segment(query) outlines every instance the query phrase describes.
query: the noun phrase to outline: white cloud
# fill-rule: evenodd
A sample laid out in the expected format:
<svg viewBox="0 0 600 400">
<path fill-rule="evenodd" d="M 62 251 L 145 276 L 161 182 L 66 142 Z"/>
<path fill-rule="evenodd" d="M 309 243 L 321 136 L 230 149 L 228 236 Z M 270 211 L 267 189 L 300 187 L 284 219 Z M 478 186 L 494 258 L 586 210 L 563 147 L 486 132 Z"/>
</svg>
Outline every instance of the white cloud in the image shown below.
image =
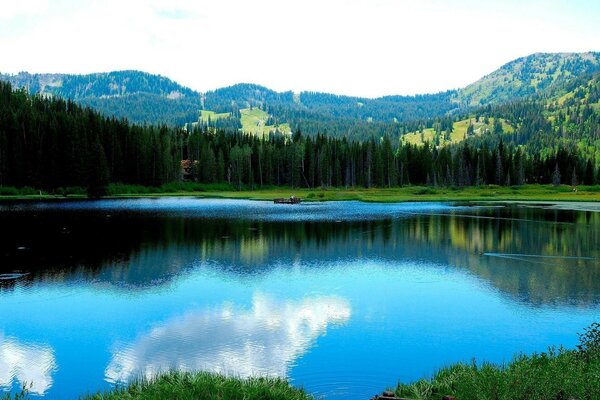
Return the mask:
<svg viewBox="0 0 600 400">
<path fill-rule="evenodd" d="M 0 28 L 0 45 L 3 50 L 1 69 L 5 72 L 28 70 L 36 72 L 92 72 L 130 68 L 163 74 L 197 90 L 207 90 L 239 82 L 255 82 L 280 90 L 314 90 L 370 96 L 387 94 L 432 92 L 466 85 L 514 58 L 538 51 L 578 51 L 599 50 L 600 26 L 596 21 L 600 6 L 584 1 L 497 0 L 486 2 L 467 0 L 449 2 L 434 0 L 310 0 L 298 1 L 262 0 L 248 1 L 168 0 L 136 1 L 105 0 L 55 1 L 50 8 L 41 0 L 30 2 L 11 2 L 4 14 L 12 18 L 11 27 Z"/>
<path fill-rule="evenodd" d="M 107 380 L 111 382 L 125 382 L 134 377 L 143 376 L 149 378 L 160 372 L 175 368 L 179 370 L 204 370 L 246 377 L 258 375 L 285 377 L 291 363 L 308 350 L 315 340 L 326 332 L 328 326 L 345 323 L 350 318 L 351 310 L 347 301 L 337 297 L 315 297 L 296 302 L 292 301 L 278 302 L 264 295 L 255 295 L 252 310 L 239 309 L 230 304 L 225 304 L 219 308 L 194 312 L 169 320 L 140 337 L 132 343 L 117 347 L 113 353 L 113 357 L 105 372 Z"/>
<path fill-rule="evenodd" d="M 0 334 L 0 387 L 11 387 L 16 380 L 20 384 L 27 384 L 29 391 L 33 394 L 43 395 L 53 384 L 52 373 L 56 370 L 57 366 L 53 350 L 50 346 L 21 342 L 16 339 L 4 336 Z"/>
<path fill-rule="evenodd" d="M 0 7 L 0 21 L 4 21 L 20 17 L 26 17 L 44 13 L 48 10 L 48 0 L 6 0 L 8 1 L 3 1 Z"/>
</svg>

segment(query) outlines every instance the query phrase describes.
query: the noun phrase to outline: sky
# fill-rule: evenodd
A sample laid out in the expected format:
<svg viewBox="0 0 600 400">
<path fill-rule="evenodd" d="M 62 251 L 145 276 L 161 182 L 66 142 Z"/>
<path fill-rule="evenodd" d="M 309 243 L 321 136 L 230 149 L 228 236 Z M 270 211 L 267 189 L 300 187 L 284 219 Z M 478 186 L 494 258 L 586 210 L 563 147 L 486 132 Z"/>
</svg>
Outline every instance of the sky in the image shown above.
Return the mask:
<svg viewBox="0 0 600 400">
<path fill-rule="evenodd" d="M 314 91 L 369 97 L 397 94 L 431 93 L 466 86 L 515 58 L 538 52 L 571 52 L 600 51 L 600 0 L 454 0 L 218 0 L 2 0 L 0 7 L 0 73 L 16 73 L 20 71 L 59 73 L 85 73 L 132 69 L 164 75 L 195 90 L 205 91 L 242 82 L 257 83 L 275 90 Z"/>
</svg>

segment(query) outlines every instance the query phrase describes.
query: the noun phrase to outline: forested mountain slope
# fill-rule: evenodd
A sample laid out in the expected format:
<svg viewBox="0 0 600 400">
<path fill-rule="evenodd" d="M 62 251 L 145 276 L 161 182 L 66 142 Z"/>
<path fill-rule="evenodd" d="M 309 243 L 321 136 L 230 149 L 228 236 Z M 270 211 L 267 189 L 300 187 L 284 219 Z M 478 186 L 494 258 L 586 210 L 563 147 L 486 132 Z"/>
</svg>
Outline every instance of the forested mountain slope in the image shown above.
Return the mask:
<svg viewBox="0 0 600 400">
<path fill-rule="evenodd" d="M 479 106 L 504 102 L 524 98 L 535 95 L 552 96 L 562 87 L 578 77 L 600 71 L 600 52 L 590 52 L 586 53 L 537 53 L 514 60 L 504 65 L 497 70 L 462 89 L 458 90 L 452 100 L 464 106 Z"/>
<path fill-rule="evenodd" d="M 434 123 L 444 118 L 458 119 L 481 107 L 534 98 L 541 99 L 555 99 L 569 92 L 580 79 L 588 79 L 591 74 L 600 71 L 600 52 L 583 53 L 538 53 L 512 61 L 465 88 L 438 93 L 412 96 L 387 96 L 373 99 L 314 92 L 277 92 L 263 86 L 245 83 L 200 93 L 184 87 L 164 77 L 137 71 L 124 71 L 83 75 L 21 73 L 14 75 L 0 75 L 0 80 L 7 80 L 15 87 L 26 87 L 30 92 L 62 97 L 93 108 L 105 115 L 126 118 L 131 122 L 182 126 L 188 123 L 198 123 L 219 128 L 235 128 L 261 132 L 269 131 L 266 126 L 276 130 L 283 126 L 294 131 L 298 129 L 309 135 L 321 133 L 358 139 L 387 136 L 397 137 L 421 128 L 432 128 Z M 256 123 L 263 125 L 249 128 L 241 119 L 254 109 L 259 109 L 264 117 Z M 219 118 L 201 118 L 200 110 L 220 114 Z M 402 76 L 389 79 L 404 79 Z"/>
<path fill-rule="evenodd" d="M 59 97 L 72 100 L 82 105 L 90 106 L 108 116 L 114 116 L 120 118 L 126 118 L 131 122 L 176 125 L 181 125 L 197 119 L 199 104 L 199 94 L 196 92 L 160 75 L 155 75 L 139 71 L 117 71 L 105 73 L 96 73 L 84 75 L 62 74 L 32 74 L 24 72 L 14 75 L 0 75 L 0 80 L 9 81 L 13 87 L 25 88 L 31 93 Z"/>
</svg>

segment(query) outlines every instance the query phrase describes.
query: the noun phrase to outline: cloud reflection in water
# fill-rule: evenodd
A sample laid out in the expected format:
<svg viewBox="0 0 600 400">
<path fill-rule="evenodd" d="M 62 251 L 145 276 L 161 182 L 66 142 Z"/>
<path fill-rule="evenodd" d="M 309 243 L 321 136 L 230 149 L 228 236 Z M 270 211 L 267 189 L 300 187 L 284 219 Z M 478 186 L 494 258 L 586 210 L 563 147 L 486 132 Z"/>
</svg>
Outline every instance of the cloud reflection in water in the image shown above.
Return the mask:
<svg viewBox="0 0 600 400">
<path fill-rule="evenodd" d="M 345 299 L 331 296 L 307 298 L 303 300 L 281 302 L 259 293 L 253 299 L 251 310 L 236 308 L 228 303 L 219 308 L 187 313 L 154 328 L 131 344 L 117 348 L 105 372 L 107 380 L 111 382 L 125 382 L 132 378 L 143 376 L 149 378 L 159 372 L 174 369 L 187 371 L 202 370 L 242 376 L 264 375 L 286 377 L 290 364 L 308 350 L 317 337 L 325 333 L 328 325 L 343 324 L 349 320 L 351 313 L 350 305 Z"/>
<path fill-rule="evenodd" d="M 17 381 L 21 385 L 26 384 L 30 393 L 39 395 L 43 395 L 52 386 L 53 382 L 52 374 L 56 369 L 57 365 L 53 349 L 49 346 L 29 343 L 23 343 L 12 337 L 4 337 L 0 332 L 0 387 L 9 388 Z"/>
</svg>

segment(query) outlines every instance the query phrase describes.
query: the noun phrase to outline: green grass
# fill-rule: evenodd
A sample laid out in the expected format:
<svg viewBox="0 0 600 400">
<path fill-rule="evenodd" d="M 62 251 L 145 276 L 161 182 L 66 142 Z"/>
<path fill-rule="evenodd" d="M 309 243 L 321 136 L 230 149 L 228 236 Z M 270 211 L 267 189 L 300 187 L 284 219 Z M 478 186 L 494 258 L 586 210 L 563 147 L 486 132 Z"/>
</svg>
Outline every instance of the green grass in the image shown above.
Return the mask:
<svg viewBox="0 0 600 400">
<path fill-rule="evenodd" d="M 160 375 L 154 379 L 140 379 L 125 386 L 121 386 L 109 391 L 80 396 L 80 400 L 217 400 L 314 400 L 314 397 L 308 394 L 302 389 L 292 387 L 286 380 L 278 378 L 250 378 L 244 379 L 224 376 L 207 372 L 178 372 L 174 371 Z M 0 396 L 0 400 L 30 400 L 28 387 L 25 385 L 19 393 L 12 395 L 8 393 Z"/>
<path fill-rule="evenodd" d="M 240 110 L 241 116 L 242 131 L 250 134 L 261 136 L 265 136 L 274 131 L 277 130 L 285 134 L 290 134 L 291 130 L 288 124 L 272 125 L 266 125 L 268 118 L 268 114 L 264 111 L 255 107 L 251 109 L 248 108 Z"/>
<path fill-rule="evenodd" d="M 279 197 L 288 197 L 292 195 L 308 200 L 318 201 L 353 200 L 369 202 L 441 201 L 573 201 L 600 201 L 600 194 L 599 187 L 595 186 L 586 187 L 580 186 L 577 192 L 573 192 L 570 186 L 555 187 L 551 185 L 527 185 L 520 187 L 502 187 L 491 185 L 490 186 L 457 188 L 439 188 L 415 186 L 396 188 L 335 188 L 321 189 L 275 188 L 256 190 L 226 191 L 216 191 L 203 193 L 208 197 L 244 198 L 259 200 L 268 200 Z"/>
<path fill-rule="evenodd" d="M 267 125 L 269 114 L 259 108 L 254 107 L 253 109 L 247 108 L 239 110 L 241 115 L 240 121 L 242 125 L 241 131 L 263 137 L 268 135 L 270 132 L 274 132 L 277 130 L 285 134 L 291 134 L 291 129 L 289 124 L 285 123 L 277 125 Z M 203 122 L 208 122 L 209 118 L 213 122 L 219 119 L 230 117 L 231 113 L 218 113 L 208 110 L 201 110 L 199 120 Z"/>
<path fill-rule="evenodd" d="M 450 134 L 450 140 L 440 139 L 440 145 L 445 145 L 458 143 L 464 140 L 469 124 L 473 124 L 474 128 L 474 135 L 478 136 L 483 134 L 487 131 L 491 131 L 495 120 L 491 117 L 488 124 L 483 123 L 483 119 L 482 117 L 478 123 L 474 117 L 462 120 L 453 123 L 453 130 Z M 422 145 L 426 142 L 433 144 L 435 137 L 435 132 L 433 128 L 425 128 L 422 133 L 418 132 L 408 133 L 402 136 L 401 140 L 406 143 Z M 513 132 L 513 129 L 505 120 L 501 119 L 502 128 L 505 133 L 509 133 Z M 442 131 L 442 138 L 444 136 Z"/>
<path fill-rule="evenodd" d="M 126 197 L 193 196 L 211 198 L 238 198 L 258 200 L 271 200 L 275 198 L 294 196 L 310 201 L 358 200 L 368 202 L 444 201 L 600 201 L 600 186 L 578 186 L 578 191 L 574 193 L 568 184 L 557 187 L 550 185 L 531 185 L 503 187 L 493 185 L 461 188 L 447 187 L 409 186 L 398 188 L 299 188 L 281 187 L 245 188 L 237 191 L 233 185 L 223 184 L 205 184 L 190 182 L 177 182 L 156 187 L 150 187 L 138 185 L 110 184 L 108 188 L 109 197 L 117 198 Z M 85 198 L 85 191 L 81 188 L 69 188 L 75 192 L 66 195 L 43 193 L 41 197 L 36 190 L 28 194 L 12 194 L 0 196 L 0 200 L 28 200 L 72 198 Z M 78 189 L 83 191 L 78 194 Z"/>
<path fill-rule="evenodd" d="M 227 118 L 231 116 L 231 114 L 229 113 L 217 113 L 213 111 L 205 110 L 201 110 L 200 113 L 200 120 L 203 122 L 208 122 L 209 118 L 213 122 L 219 119 L 223 118 Z"/>
<path fill-rule="evenodd" d="M 30 187 L 17 188 L 8 186 L 0 186 L 0 196 L 36 196 L 44 195 L 44 192 L 35 189 Z"/>
<path fill-rule="evenodd" d="M 425 400 L 440 400 L 444 396 L 449 395 L 461 400 L 535 400 L 600 399 L 600 325 L 592 324 L 580 338 L 581 342 L 576 350 L 570 350 L 551 348 L 546 352 L 530 355 L 518 354 L 510 363 L 503 365 L 496 365 L 489 363 L 458 363 L 441 369 L 430 379 L 423 379 L 409 384 L 399 383 L 395 390 L 397 396 Z"/>
<path fill-rule="evenodd" d="M 108 392 L 85 396 L 80 399 L 85 400 L 115 400 L 119 399 L 158 400 L 168 399 L 173 400 L 263 400 L 306 400 L 314 398 L 302 390 L 294 388 L 283 379 L 257 378 L 242 379 L 225 377 L 216 374 L 204 372 L 194 373 L 172 372 L 160 376 L 153 380 L 140 380 L 122 388 L 118 388 Z"/>
</svg>

